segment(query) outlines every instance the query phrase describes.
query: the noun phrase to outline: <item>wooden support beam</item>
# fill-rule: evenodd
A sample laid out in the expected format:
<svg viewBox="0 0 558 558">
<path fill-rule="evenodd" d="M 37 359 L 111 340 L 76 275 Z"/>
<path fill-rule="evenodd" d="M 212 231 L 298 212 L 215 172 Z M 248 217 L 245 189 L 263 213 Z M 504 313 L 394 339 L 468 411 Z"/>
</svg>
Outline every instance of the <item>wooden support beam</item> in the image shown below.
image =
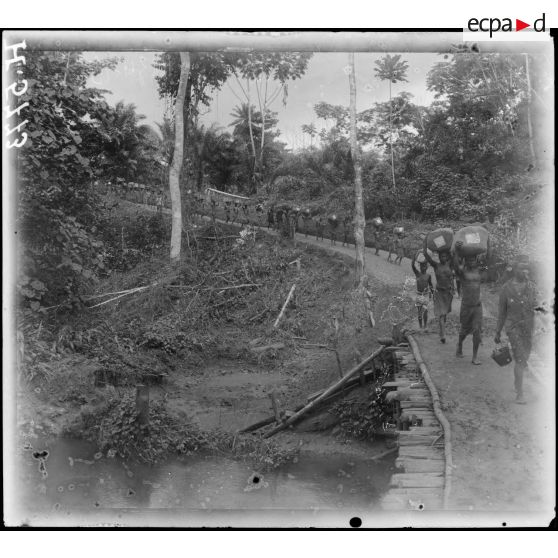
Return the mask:
<svg viewBox="0 0 558 558">
<path fill-rule="evenodd" d="M 344 377 L 324 391 L 321 395 L 309 403 L 302 409 L 296 413 L 286 421 L 269 432 L 263 437 L 267 438 L 270 437 L 287 427 L 293 424 L 297 421 L 330 395 L 346 385 L 349 380 L 381 354 L 384 347 L 380 347 L 360 363 L 347 373 Z"/>
</svg>

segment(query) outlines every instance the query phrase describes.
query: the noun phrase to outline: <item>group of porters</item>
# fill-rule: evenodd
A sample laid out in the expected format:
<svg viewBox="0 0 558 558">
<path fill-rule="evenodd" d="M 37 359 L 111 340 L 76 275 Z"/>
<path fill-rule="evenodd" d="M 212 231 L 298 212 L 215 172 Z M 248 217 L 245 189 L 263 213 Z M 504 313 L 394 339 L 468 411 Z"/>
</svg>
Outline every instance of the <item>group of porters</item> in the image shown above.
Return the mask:
<svg viewBox="0 0 558 558">
<path fill-rule="evenodd" d="M 440 342 L 445 343 L 445 329 L 447 316 L 451 311 L 453 297 L 455 292 L 461 297 L 459 320 L 460 326 L 455 356 L 463 359 L 463 343 L 468 336 L 472 335 L 472 365 L 482 365 L 477 353 L 482 342 L 483 308 L 481 297 L 481 270 L 490 256 L 490 240 L 488 231 L 480 223 L 464 227 L 454 233 L 451 228 L 443 228 L 432 231 L 425 236 L 423 249 L 413 256 L 411 266 L 416 277 L 416 290 L 415 305 L 418 311 L 418 325 L 426 331 L 429 301 L 433 299 L 434 311 L 439 326 Z M 494 338 L 495 346 L 491 356 L 498 365 L 504 366 L 514 361 L 514 386 L 517 403 L 524 404 L 523 378 L 531 352 L 535 312 L 537 307 L 535 286 L 530 277 L 531 267 L 528 255 L 521 255 L 516 258 L 511 269 L 511 274 L 502 286 L 499 296 L 496 330 Z M 434 271 L 436 282 L 435 287 L 428 271 L 429 264 Z M 507 343 L 502 344 L 501 334 L 505 327 Z"/>
</svg>

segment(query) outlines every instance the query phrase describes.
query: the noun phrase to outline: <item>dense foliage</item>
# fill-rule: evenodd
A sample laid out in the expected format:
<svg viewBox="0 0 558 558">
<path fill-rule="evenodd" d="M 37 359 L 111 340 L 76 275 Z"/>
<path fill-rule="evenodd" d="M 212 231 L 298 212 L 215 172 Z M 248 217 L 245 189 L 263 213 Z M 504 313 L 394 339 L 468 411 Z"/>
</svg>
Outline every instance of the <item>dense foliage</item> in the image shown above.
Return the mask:
<svg viewBox="0 0 558 558">
<path fill-rule="evenodd" d="M 27 53 L 23 72 L 29 86 L 21 101 L 29 103 L 27 129 L 29 139 L 17 153 L 18 189 L 17 223 L 19 263 L 18 290 L 26 306 L 35 311 L 62 302 L 71 304 L 79 302 L 79 295 L 83 294 L 98 276 L 108 271 L 105 248 L 100 239 L 107 206 L 100 196 L 98 181 L 148 180 L 156 171 L 159 154 L 158 137 L 140 122 L 143 117 L 136 114 L 134 106 L 120 102 L 113 108 L 104 101 L 104 91 L 88 86 L 88 79 L 106 69 L 113 69 L 118 62 L 117 58 L 87 62 L 79 52 L 34 52 Z"/>
<path fill-rule="evenodd" d="M 383 56 L 369 70 L 371 77 L 390 83 L 390 99 L 372 104 L 357 114 L 357 135 L 362 151 L 362 170 L 366 218 L 380 215 L 386 219 L 478 221 L 513 220 L 514 209 L 506 200 L 523 193 L 527 171 L 540 167 L 544 149 L 538 131 L 543 120 L 548 85 L 537 61 L 522 55 L 459 53 L 447 55 L 429 71 L 427 85 L 437 99 L 429 106 L 418 106 L 403 88 L 409 66 L 401 56 Z M 27 144 L 17 152 L 19 187 L 17 235 L 20 240 L 18 288 L 26 307 L 35 310 L 62 302 L 76 303 L 98 275 L 108 272 L 108 267 L 125 267 L 124 259 L 133 260 L 132 245 L 125 257 L 102 243 L 118 232 L 106 227 L 106 202 L 100 199 L 97 183 L 137 181 L 165 188 L 174 144 L 173 116 L 162 119 L 157 133 L 143 123 L 134 106 L 120 102 L 111 108 L 104 99 L 104 91 L 88 86 L 89 78 L 118 64 L 116 59 L 87 62 L 80 53 L 28 52 L 23 70 L 30 87 L 20 100 L 28 103 Z M 322 101 L 314 106 L 319 124 L 303 124 L 301 130 L 308 139 L 307 148 L 291 151 L 280 140 L 277 113 L 270 108 L 275 99 L 287 100 L 288 82 L 304 75 L 310 56 L 302 53 L 195 53 L 188 82 L 183 175 L 181 181 L 184 190 L 200 191 L 206 186 L 306 205 L 316 213 L 351 211 L 354 174 L 349 139 L 349 109 Z M 200 110 L 226 82 L 241 92 L 226 129 L 200 123 Z M 163 72 L 157 79 L 160 96 L 172 99 L 176 93 L 180 60 L 175 52 L 160 55 L 155 66 Z M 137 223 L 137 241 L 152 234 L 155 223 Z M 499 243 L 507 254 L 515 250 L 507 227 Z M 159 230 L 154 235 L 162 240 L 165 235 Z M 143 239 L 153 246 L 159 242 Z"/>
</svg>

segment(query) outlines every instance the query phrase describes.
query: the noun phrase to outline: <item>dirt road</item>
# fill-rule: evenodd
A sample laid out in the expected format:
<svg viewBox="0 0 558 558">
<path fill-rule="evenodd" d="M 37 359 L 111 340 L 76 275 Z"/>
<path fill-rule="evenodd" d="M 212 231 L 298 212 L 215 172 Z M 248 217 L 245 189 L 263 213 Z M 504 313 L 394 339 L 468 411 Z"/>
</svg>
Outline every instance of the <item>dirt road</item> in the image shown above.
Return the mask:
<svg viewBox="0 0 558 558">
<path fill-rule="evenodd" d="M 493 347 L 493 334 L 497 312 L 495 293 L 483 286 L 483 302 L 486 333 L 480 350 L 481 366 L 475 366 L 470 363 L 471 340 L 465 341 L 465 359 L 456 359 L 457 328 L 460 300 L 454 299 L 450 331 L 445 346 L 440 343 L 432 320 L 429 333 L 419 333 L 416 337 L 427 365 L 441 397 L 444 411 L 452 427 L 454 469 L 450 509 L 464 511 L 501 512 L 502 524 L 525 524 L 516 514 L 543 512 L 549 523 L 553 516 L 555 485 L 555 444 L 554 369 L 552 352 L 546 355 L 546 367 L 540 358 L 534 367 L 539 381 L 529 374 L 525 381 L 527 405 L 517 405 L 514 401 L 512 364 L 501 368 L 489 357 Z M 386 253 L 381 251 L 376 257 L 371 249 L 366 249 L 366 265 L 368 273 L 401 291 L 407 277 L 413 278 L 409 260 L 405 258 L 401 266 L 387 262 Z M 354 256 L 354 248 L 333 245 L 328 241 L 321 242 L 298 235 L 297 239 L 328 250 Z"/>
</svg>

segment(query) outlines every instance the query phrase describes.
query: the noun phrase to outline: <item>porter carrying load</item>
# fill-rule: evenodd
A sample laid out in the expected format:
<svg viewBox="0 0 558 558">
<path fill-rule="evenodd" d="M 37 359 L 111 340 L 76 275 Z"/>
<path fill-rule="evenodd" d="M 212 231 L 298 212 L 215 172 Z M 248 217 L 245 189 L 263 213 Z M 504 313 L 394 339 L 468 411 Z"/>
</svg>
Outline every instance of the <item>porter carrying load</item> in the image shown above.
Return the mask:
<svg viewBox="0 0 558 558">
<path fill-rule="evenodd" d="M 424 239 L 424 246 L 425 250 L 430 250 L 430 252 L 435 252 L 450 251 L 453 244 L 453 239 L 454 235 L 452 229 L 448 228 L 442 228 L 429 232 Z"/>
<path fill-rule="evenodd" d="M 459 257 L 474 257 L 488 252 L 489 248 L 489 233 L 485 228 L 479 225 L 471 225 L 463 228 L 456 232 L 452 247 L 452 251 L 456 252 Z M 456 251 L 456 245 L 459 241 L 461 243 L 458 249 Z"/>
</svg>

